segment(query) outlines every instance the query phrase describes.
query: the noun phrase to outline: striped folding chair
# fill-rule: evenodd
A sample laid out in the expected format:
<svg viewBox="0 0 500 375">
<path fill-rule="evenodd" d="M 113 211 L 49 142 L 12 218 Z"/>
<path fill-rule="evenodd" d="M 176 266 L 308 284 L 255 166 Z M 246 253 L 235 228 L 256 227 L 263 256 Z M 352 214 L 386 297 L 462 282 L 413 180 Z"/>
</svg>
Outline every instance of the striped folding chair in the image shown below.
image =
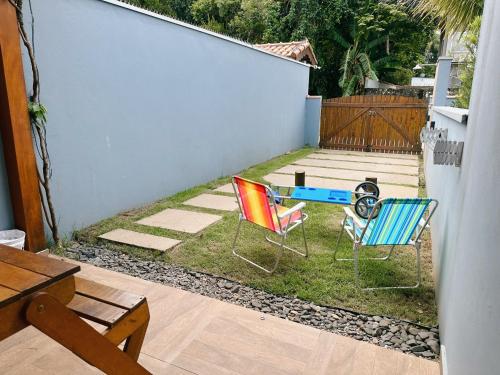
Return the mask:
<svg viewBox="0 0 500 375">
<path fill-rule="evenodd" d="M 236 234 L 233 243 L 233 254 L 271 275 L 277 268 L 284 249 L 290 250 L 304 257 L 308 257 L 308 249 L 305 235 L 304 222 L 308 216 L 302 211 L 305 206 L 304 202 L 299 203 L 291 208 L 283 207 L 276 203 L 276 197 L 274 193 L 268 186 L 235 176 L 232 179 L 233 187 L 236 195 L 240 210 L 239 221 Z M 275 241 L 266 236 L 267 241 L 279 246 L 279 251 L 274 265 L 270 270 L 244 257 L 236 252 L 236 245 L 240 232 L 241 223 L 245 221 L 250 222 L 266 229 L 276 234 L 282 238 L 280 242 Z M 301 224 L 305 249 L 305 253 L 284 245 L 288 234 L 288 233 Z"/>
<path fill-rule="evenodd" d="M 338 238 L 333 258 L 337 261 L 354 261 L 356 282 L 360 287 L 359 260 L 359 247 L 364 246 L 392 246 L 387 256 L 375 258 L 365 258 L 369 260 L 388 260 L 393 253 L 395 246 L 412 246 L 416 249 L 417 265 L 417 285 L 409 286 L 381 287 L 377 288 L 363 288 L 364 290 L 387 289 L 417 288 L 420 284 L 420 258 L 421 236 L 423 231 L 427 226 L 438 205 L 437 199 L 403 199 L 389 198 L 378 201 L 374 207 L 368 219 L 361 219 L 353 213 L 349 207 L 344 208 L 346 216 L 342 222 L 342 228 Z M 341 237 L 344 231 L 350 236 L 353 241 L 354 258 L 338 259 L 336 255 Z M 429 214 L 425 217 L 427 210 Z"/>
</svg>

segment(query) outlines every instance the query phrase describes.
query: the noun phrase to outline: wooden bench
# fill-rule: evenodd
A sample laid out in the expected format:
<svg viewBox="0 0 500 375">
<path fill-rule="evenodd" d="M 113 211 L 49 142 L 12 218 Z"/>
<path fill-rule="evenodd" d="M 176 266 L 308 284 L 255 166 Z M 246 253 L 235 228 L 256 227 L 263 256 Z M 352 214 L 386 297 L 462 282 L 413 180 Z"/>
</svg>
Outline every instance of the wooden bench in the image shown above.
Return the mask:
<svg viewBox="0 0 500 375">
<path fill-rule="evenodd" d="M 85 279 L 79 277 L 75 277 L 76 293 L 73 300 L 66 306 L 82 318 L 99 324 L 105 326 L 105 331 L 101 334 L 118 347 L 125 340 L 123 351 L 131 357 L 134 361 L 138 360 L 140 352 L 147 329 L 150 316 L 147 302 L 145 297 L 137 295 L 110 287 Z"/>
</svg>

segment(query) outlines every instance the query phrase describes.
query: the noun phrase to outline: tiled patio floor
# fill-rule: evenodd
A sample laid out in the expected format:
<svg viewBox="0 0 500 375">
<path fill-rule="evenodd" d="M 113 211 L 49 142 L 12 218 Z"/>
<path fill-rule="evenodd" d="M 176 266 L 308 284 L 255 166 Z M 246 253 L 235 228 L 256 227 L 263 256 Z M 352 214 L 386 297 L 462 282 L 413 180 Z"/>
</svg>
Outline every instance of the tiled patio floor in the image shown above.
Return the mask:
<svg viewBox="0 0 500 375">
<path fill-rule="evenodd" d="M 202 296 L 87 265 L 82 264 L 81 276 L 115 287 L 146 295 L 151 309 L 151 321 L 139 361 L 154 374 L 173 374 L 177 375 L 198 374 L 222 375 L 229 374 L 281 375 L 294 374 L 321 375 L 326 374 L 372 375 L 439 374 L 439 363 L 422 359 L 316 329 Z M 0 342 L 0 373 L 21 375 L 28 374 L 69 374 L 73 375 L 99 373 L 35 329 L 30 328 Z"/>
</svg>

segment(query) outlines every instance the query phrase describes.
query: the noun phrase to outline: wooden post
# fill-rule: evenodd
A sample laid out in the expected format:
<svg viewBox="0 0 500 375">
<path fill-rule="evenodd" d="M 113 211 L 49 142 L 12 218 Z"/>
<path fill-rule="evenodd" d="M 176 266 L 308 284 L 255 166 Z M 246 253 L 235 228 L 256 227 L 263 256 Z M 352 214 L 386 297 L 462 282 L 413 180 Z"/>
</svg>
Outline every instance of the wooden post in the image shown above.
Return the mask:
<svg viewBox="0 0 500 375">
<path fill-rule="evenodd" d="M 295 173 L 295 186 L 305 186 L 305 171 L 303 170 L 296 170 Z"/>
<path fill-rule="evenodd" d="M 6 0 L 0 0 L 0 128 L 3 144 L 5 162 L 8 178 L 15 227 L 26 232 L 26 239 L 25 248 L 33 252 L 44 248 L 46 243 L 45 239 L 35 155 L 27 106 L 26 88 L 23 69 L 19 34 L 15 8 Z"/>
</svg>

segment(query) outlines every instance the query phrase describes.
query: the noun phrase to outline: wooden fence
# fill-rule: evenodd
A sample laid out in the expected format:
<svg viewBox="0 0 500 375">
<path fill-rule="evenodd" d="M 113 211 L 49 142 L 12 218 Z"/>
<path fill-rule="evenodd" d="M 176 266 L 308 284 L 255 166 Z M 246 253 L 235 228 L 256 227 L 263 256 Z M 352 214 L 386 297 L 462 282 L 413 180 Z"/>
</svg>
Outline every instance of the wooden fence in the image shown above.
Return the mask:
<svg viewBox="0 0 500 375">
<path fill-rule="evenodd" d="M 410 97 L 396 96 L 351 96 L 324 100 L 322 104 L 320 139 L 320 147 L 336 149 L 401 153 L 421 153 L 421 146 L 419 136 L 421 128 L 425 126 L 428 106 L 426 101 Z"/>
</svg>

